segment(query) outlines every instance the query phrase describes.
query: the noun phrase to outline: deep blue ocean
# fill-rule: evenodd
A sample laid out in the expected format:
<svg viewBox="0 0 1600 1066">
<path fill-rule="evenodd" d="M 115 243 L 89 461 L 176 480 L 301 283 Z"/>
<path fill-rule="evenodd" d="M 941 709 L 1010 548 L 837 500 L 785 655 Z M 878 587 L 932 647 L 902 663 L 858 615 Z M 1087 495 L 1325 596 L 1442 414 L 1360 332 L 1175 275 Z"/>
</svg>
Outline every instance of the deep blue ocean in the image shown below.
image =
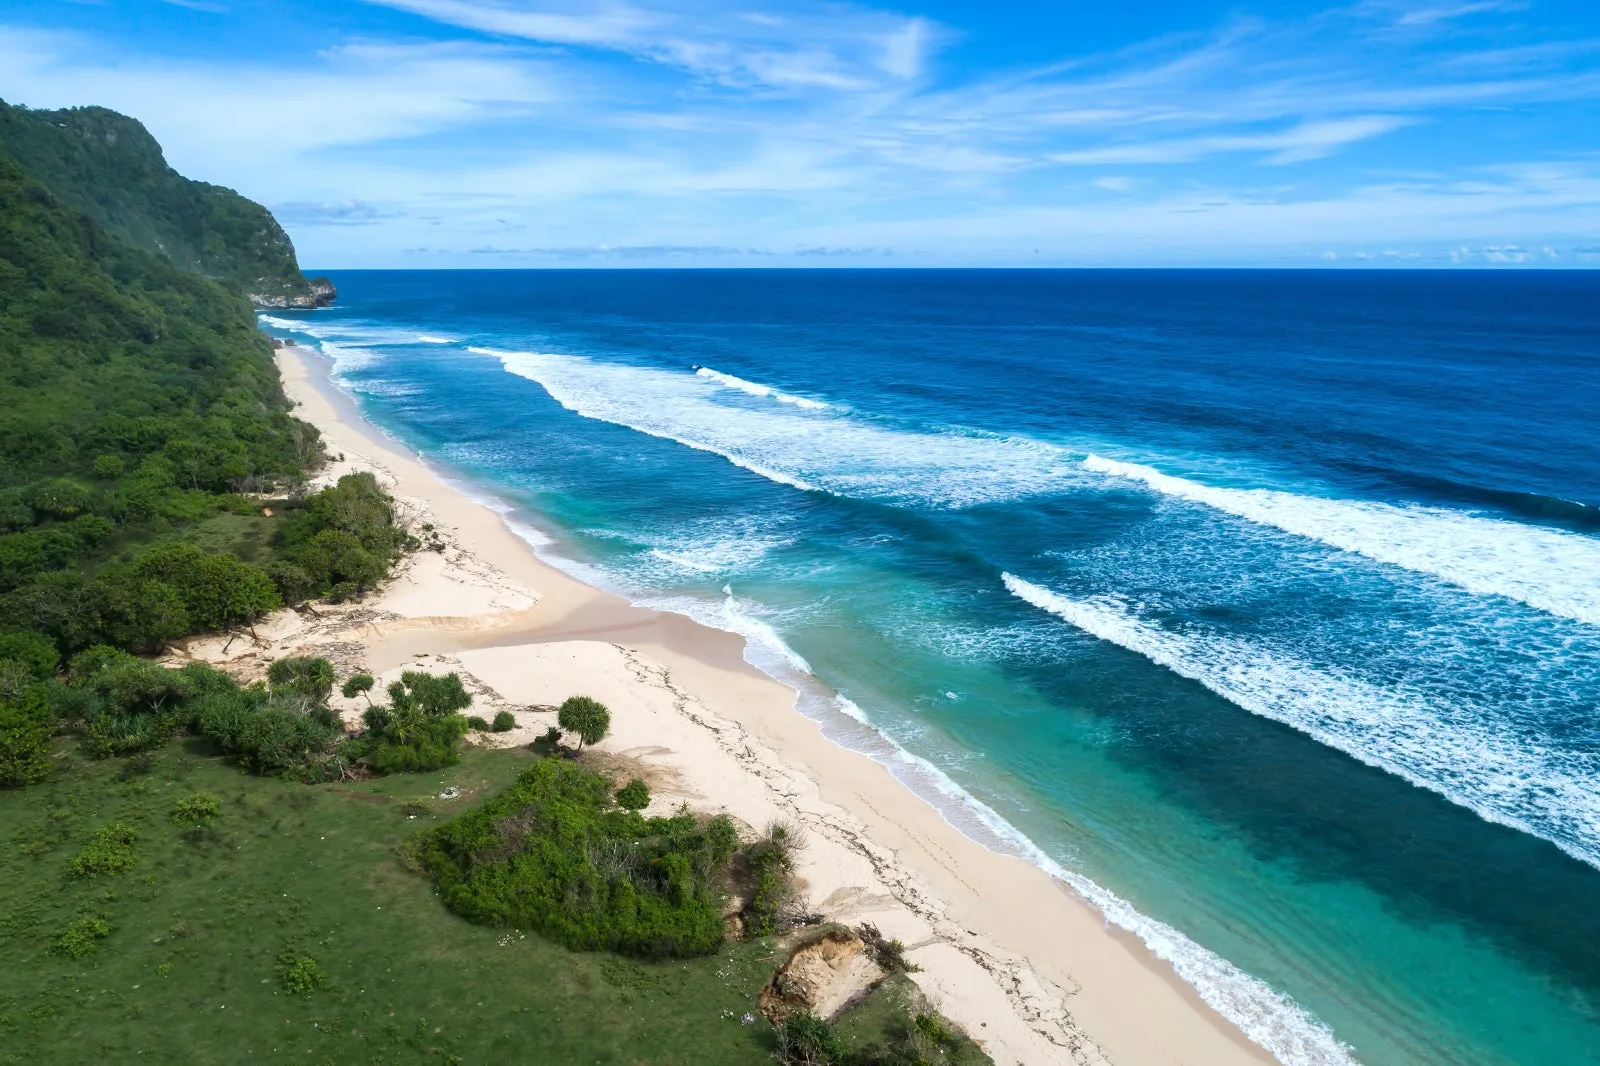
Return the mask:
<svg viewBox="0 0 1600 1066">
<path fill-rule="evenodd" d="M 1600 272 L 949 271 L 333 272 L 341 296 L 333 309 L 265 316 L 267 329 L 318 346 L 369 417 L 446 472 L 508 508 L 549 560 L 634 598 L 746 634 L 752 662 L 802 690 L 801 708 L 841 742 L 873 753 L 971 835 L 1063 874 L 1285 1062 L 1600 1064 Z"/>
</svg>

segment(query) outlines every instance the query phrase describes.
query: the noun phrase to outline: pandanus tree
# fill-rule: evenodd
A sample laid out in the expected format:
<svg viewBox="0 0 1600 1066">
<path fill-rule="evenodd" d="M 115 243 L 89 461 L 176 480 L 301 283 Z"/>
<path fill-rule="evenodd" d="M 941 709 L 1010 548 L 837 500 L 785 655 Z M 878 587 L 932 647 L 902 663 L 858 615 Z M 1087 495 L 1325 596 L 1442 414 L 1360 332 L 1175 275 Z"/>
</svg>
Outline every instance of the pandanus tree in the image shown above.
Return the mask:
<svg viewBox="0 0 1600 1066">
<path fill-rule="evenodd" d="M 566 699 L 558 710 L 558 723 L 562 730 L 576 734 L 579 738 L 579 751 L 586 744 L 598 743 L 609 732 L 610 712 L 604 704 L 587 696 L 577 695 Z"/>
</svg>

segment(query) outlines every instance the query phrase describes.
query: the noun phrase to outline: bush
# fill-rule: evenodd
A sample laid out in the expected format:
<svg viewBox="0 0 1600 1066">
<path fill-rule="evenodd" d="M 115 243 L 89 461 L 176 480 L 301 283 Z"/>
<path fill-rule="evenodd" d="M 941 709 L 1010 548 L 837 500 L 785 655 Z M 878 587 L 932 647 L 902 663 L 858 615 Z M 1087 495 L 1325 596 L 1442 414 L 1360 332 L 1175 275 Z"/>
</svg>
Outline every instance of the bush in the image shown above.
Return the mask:
<svg viewBox="0 0 1600 1066">
<path fill-rule="evenodd" d="M 0 632 L 0 660 L 8 660 L 20 663 L 34 680 L 43 680 L 55 676 L 59 663 L 59 656 L 55 644 L 39 634 L 25 631 Z"/>
<path fill-rule="evenodd" d="M 843 1040 L 828 1022 L 808 1010 L 791 1011 L 776 1032 L 778 1047 L 776 1059 L 785 1066 L 845 1066 L 852 1057 Z"/>
<path fill-rule="evenodd" d="M 459 742 L 467 730 L 467 720 L 458 713 L 439 718 L 417 720 L 404 727 L 404 732 L 399 732 L 400 727 L 390 727 L 396 731 L 377 738 L 365 759 L 374 772 L 384 774 L 433 771 L 454 765 L 459 761 Z"/>
<path fill-rule="evenodd" d="M 326 987 L 328 983 L 327 975 L 313 957 L 299 952 L 291 947 L 284 950 L 278 957 L 278 974 L 283 991 L 291 995 L 307 996 Z"/>
<path fill-rule="evenodd" d="M 361 593 L 379 582 L 399 553 L 415 542 L 395 523 L 393 501 L 378 485 L 372 473 L 345 474 L 337 483 L 311 496 L 291 515 L 282 536 L 285 559 L 304 576 L 309 595 L 337 591 L 340 599 Z"/>
<path fill-rule="evenodd" d="M 641 811 L 648 807 L 650 800 L 650 792 L 644 781 L 638 778 L 634 778 L 616 793 L 616 802 L 622 808 L 631 811 Z"/>
<path fill-rule="evenodd" d="M 507 710 L 501 710 L 495 714 L 491 728 L 493 732 L 501 733 L 511 731 L 516 728 L 517 723 L 515 715 Z"/>
<path fill-rule="evenodd" d="M 722 939 L 721 914 L 710 887 L 723 872 L 735 845 L 732 826 L 725 817 L 702 822 L 689 815 L 649 819 L 613 806 L 608 782 L 599 775 L 567 760 L 545 759 L 526 770 L 514 785 L 473 810 L 421 836 L 412 850 L 420 867 L 430 875 L 447 907 L 472 921 L 533 929 L 574 950 L 606 949 L 644 957 L 682 957 L 715 952 Z"/>
<path fill-rule="evenodd" d="M 742 855 L 747 876 L 748 901 L 744 914 L 744 930 L 749 937 L 775 934 L 783 922 L 784 912 L 793 902 L 795 894 L 792 879 L 794 864 L 793 853 L 804 843 L 798 831 L 782 823 L 774 823 L 763 838 L 745 848 Z"/>
<path fill-rule="evenodd" d="M 320 757 L 324 756 L 339 734 L 339 728 L 320 715 L 300 713 L 299 704 L 286 708 L 271 702 L 269 694 L 257 688 L 212 693 L 198 702 L 194 712 L 198 729 L 243 766 L 257 774 L 285 774 L 305 776 Z"/>
<path fill-rule="evenodd" d="M 122 822 L 111 822 L 99 830 L 69 861 L 69 871 L 76 877 L 88 877 L 121 873 L 132 867 L 138 859 L 132 846 L 138 835 L 132 826 Z"/>
<path fill-rule="evenodd" d="M 912 963 L 905 957 L 906 947 L 900 939 L 889 939 L 884 937 L 875 925 L 867 922 L 856 929 L 879 966 L 887 973 L 911 973 L 920 971 L 920 967 Z"/>
<path fill-rule="evenodd" d="M 491 730 L 490 722 L 480 716 L 469 716 L 467 720 L 469 729 L 481 732 L 487 732 Z"/>
<path fill-rule="evenodd" d="M 216 796 L 208 793 L 198 792 L 190 795 L 179 801 L 171 812 L 172 819 L 180 824 L 197 824 L 206 823 L 220 815 L 220 802 Z"/>
<path fill-rule="evenodd" d="M 370 707 L 370 698 L 369 694 L 375 684 L 375 678 L 369 673 L 358 673 L 347 679 L 341 687 L 341 694 L 347 699 L 354 699 L 358 694 L 366 698 Z"/>
<path fill-rule="evenodd" d="M 325 704 L 331 695 L 335 681 L 334 667 L 326 658 L 311 656 L 292 656 L 276 660 L 269 666 L 267 679 L 274 698 L 299 700 L 309 707 Z"/>
<path fill-rule="evenodd" d="M 472 695 L 465 690 L 458 674 L 434 675 L 418 671 L 405 671 L 399 680 L 389 685 L 390 705 L 372 707 L 362 715 L 369 732 L 364 742 L 366 762 L 376 773 L 427 772 L 455 764 L 459 759 L 459 741 L 471 727 L 468 719 L 457 712 L 471 705 Z"/>
<path fill-rule="evenodd" d="M 587 696 L 578 695 L 570 697 L 563 702 L 558 710 L 558 722 L 561 729 L 578 735 L 580 739 L 580 751 L 584 744 L 598 743 L 609 731 L 610 713 L 605 705 Z"/>
<path fill-rule="evenodd" d="M 103 915 L 84 915 L 70 923 L 58 934 L 52 947 L 53 952 L 73 960 L 78 960 L 93 954 L 98 948 L 100 941 L 110 934 L 112 927 Z"/>
<path fill-rule="evenodd" d="M 42 780 L 49 775 L 53 767 L 50 749 L 53 743 L 57 720 L 42 687 L 33 686 L 14 699 L 0 699 L 0 787 L 21 787 Z"/>
</svg>

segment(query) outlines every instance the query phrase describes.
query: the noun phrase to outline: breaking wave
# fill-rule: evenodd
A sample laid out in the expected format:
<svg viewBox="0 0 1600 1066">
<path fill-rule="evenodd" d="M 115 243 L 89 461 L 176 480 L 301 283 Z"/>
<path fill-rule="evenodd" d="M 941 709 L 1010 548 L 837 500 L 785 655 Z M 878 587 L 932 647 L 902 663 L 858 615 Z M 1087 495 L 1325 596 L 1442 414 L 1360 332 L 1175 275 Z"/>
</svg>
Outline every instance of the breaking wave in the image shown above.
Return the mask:
<svg viewBox="0 0 1600 1066">
<path fill-rule="evenodd" d="M 1497 595 L 1517 600 L 1546 612 L 1600 626 L 1600 540 L 1579 534 L 1448 509 L 1307 496 L 1277 490 L 1216 487 L 1162 473 L 1154 468 L 1090 455 L 1082 464 L 1088 470 L 1141 483 L 1158 492 L 1193 502 L 1382 562 L 1438 577 L 1478 595 Z"/>
<path fill-rule="evenodd" d="M 1006 573 L 1002 580 L 1013 595 L 1096 637 L 1135 652 L 1181 676 L 1194 680 L 1243 709 L 1292 727 L 1356 759 L 1435 792 L 1486 819 L 1547 840 L 1576 858 L 1600 868 L 1600 759 L 1585 752 L 1532 742 L 1506 725 L 1486 720 L 1478 708 L 1431 699 L 1396 688 L 1382 688 L 1330 668 L 1314 668 L 1247 640 L 1215 634 L 1179 632 L 1143 620 L 1123 602 L 1109 597 L 1071 598 Z"/>
</svg>

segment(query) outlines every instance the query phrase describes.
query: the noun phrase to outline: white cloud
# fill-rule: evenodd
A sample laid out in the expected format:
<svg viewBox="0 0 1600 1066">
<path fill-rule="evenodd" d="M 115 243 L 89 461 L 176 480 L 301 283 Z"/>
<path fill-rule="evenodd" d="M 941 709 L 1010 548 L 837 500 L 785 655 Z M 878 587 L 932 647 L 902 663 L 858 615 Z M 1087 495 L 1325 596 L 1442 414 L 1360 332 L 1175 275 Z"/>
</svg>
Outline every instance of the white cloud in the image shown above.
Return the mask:
<svg viewBox="0 0 1600 1066">
<path fill-rule="evenodd" d="M 1069 56 L 1049 65 L 968 76 L 935 59 L 957 31 L 913 15 L 806 0 L 781 0 L 758 11 L 664 0 L 533 2 L 529 0 L 368 0 L 425 17 L 440 40 L 361 40 L 256 62 L 116 53 L 102 37 L 0 27 L 0 96 L 40 107 L 106 102 L 145 120 L 179 169 L 276 205 L 313 263 L 383 265 L 405 250 L 426 247 L 434 257 L 493 247 L 497 256 L 589 248 L 674 249 L 674 261 L 714 246 L 719 257 L 796 248 L 892 249 L 950 262 L 1003 261 L 1012 250 L 1052 244 L 1058 257 L 1242 256 L 1250 248 L 1406 262 L 1423 240 L 1442 261 L 1465 241 L 1478 265 L 1496 253 L 1600 241 L 1600 199 L 1591 171 L 1529 152 L 1516 163 L 1465 166 L 1449 144 L 1428 153 L 1428 171 L 1375 180 L 1343 163 L 1280 169 L 1384 139 L 1363 157 L 1402 143 L 1412 130 L 1515 105 L 1523 115 L 1600 95 L 1600 74 L 1573 43 L 1500 38 L 1498 50 L 1409 49 L 1433 18 L 1405 35 L 1386 30 L 1421 6 L 1346 9 L 1300 22 L 1235 21 L 1208 35 L 1160 38 L 1107 54 Z M 1482 159 L 1508 150 L 1488 138 L 1472 145 Z"/>
<path fill-rule="evenodd" d="M 407 11 L 448 25 L 526 40 L 616 51 L 670 65 L 728 84 L 854 92 L 883 85 L 917 78 L 938 35 L 932 21 L 863 8 L 830 5 L 792 6 L 780 14 L 721 11 L 714 5 L 660 3 L 650 8 L 608 1 L 568 3 L 563 11 L 521 0 L 367 0 L 372 3 Z"/>
<path fill-rule="evenodd" d="M 1280 131 L 1155 140 L 1052 154 L 1049 158 L 1055 162 L 1072 165 L 1183 163 L 1218 154 L 1234 152 L 1264 152 L 1268 163 L 1280 165 L 1322 158 L 1347 145 L 1388 133 L 1411 124 L 1411 120 L 1396 116 L 1354 116 L 1340 119 L 1305 123 Z"/>
</svg>

